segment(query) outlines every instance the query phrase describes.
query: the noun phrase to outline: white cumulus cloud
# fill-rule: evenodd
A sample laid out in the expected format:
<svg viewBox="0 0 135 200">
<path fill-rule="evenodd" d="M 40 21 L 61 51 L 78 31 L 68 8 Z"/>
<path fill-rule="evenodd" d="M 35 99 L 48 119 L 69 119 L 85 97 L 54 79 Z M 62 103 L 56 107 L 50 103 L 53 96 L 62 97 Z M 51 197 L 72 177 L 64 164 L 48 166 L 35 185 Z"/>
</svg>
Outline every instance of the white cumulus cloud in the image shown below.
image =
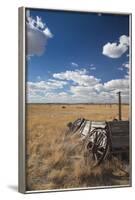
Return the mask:
<svg viewBox="0 0 135 200">
<path fill-rule="evenodd" d="M 27 93 L 29 96 L 38 95 L 40 94 L 41 96 L 47 93 L 47 92 L 51 92 L 58 89 L 62 89 L 64 86 L 64 85 L 68 84 L 64 81 L 62 81 L 51 79 L 47 80 L 49 81 L 41 81 L 31 82 L 27 82 Z"/>
<path fill-rule="evenodd" d="M 104 88 L 110 91 L 116 91 L 117 90 L 122 91 L 129 88 L 129 80 L 127 79 L 117 79 L 109 81 L 104 84 Z"/>
<path fill-rule="evenodd" d="M 88 86 L 92 86 L 98 83 L 99 83 L 100 79 L 98 79 L 93 76 L 87 74 L 87 70 L 83 69 L 81 70 L 69 71 L 58 73 L 53 74 L 53 77 L 58 79 L 72 81 L 77 84 L 80 85 Z"/>
<path fill-rule="evenodd" d="M 128 70 L 129 68 L 129 63 L 127 62 L 128 63 L 123 63 L 123 67 L 127 68 Z"/>
<path fill-rule="evenodd" d="M 90 70 L 96 70 L 96 67 L 91 67 Z"/>
<path fill-rule="evenodd" d="M 80 70 L 68 71 L 52 74 L 52 78 L 49 79 L 45 81 L 41 80 L 39 80 L 35 82 L 28 82 L 27 85 L 27 93 L 28 99 L 27 97 L 28 102 L 40 102 L 61 103 L 114 103 L 118 102 L 118 99 L 117 92 L 120 91 L 122 92 L 122 102 L 124 103 L 128 103 L 129 101 L 129 77 L 125 77 L 121 79 L 115 79 L 108 81 L 104 83 L 99 79 L 89 74 L 86 69 L 82 69 Z"/>
<path fill-rule="evenodd" d="M 131 69 L 129 61 L 122 64 L 122 66 L 123 70 L 125 67 L 127 71 L 127 74 L 125 76 L 126 79 L 129 79 Z"/>
<path fill-rule="evenodd" d="M 73 62 L 70 64 L 74 67 L 78 67 L 78 64 L 74 62 Z"/>
<path fill-rule="evenodd" d="M 118 58 L 122 56 L 128 49 L 129 45 L 129 37 L 125 35 L 121 35 L 123 36 L 120 36 L 119 41 L 119 43 L 113 42 L 115 43 L 111 43 L 109 42 L 103 46 L 103 49 L 102 54 L 108 57 L 113 58 Z"/>
<path fill-rule="evenodd" d="M 40 56 L 44 53 L 48 39 L 53 37 L 53 36 L 50 30 L 38 15 L 35 20 L 30 14 L 29 10 L 28 9 L 26 16 L 27 36 L 27 54 L 28 56 L 32 56 L 35 55 Z"/>
</svg>

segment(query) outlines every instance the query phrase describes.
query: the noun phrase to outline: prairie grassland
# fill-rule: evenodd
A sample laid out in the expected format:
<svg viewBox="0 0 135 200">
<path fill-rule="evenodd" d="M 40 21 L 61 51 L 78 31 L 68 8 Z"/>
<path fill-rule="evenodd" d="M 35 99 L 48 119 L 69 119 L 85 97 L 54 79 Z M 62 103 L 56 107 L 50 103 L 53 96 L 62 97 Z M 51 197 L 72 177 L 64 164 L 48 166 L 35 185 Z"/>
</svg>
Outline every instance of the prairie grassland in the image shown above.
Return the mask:
<svg viewBox="0 0 135 200">
<path fill-rule="evenodd" d="M 66 135 L 67 123 L 71 122 L 81 117 L 91 120 L 113 120 L 114 118 L 118 118 L 118 105 L 86 105 L 78 104 L 74 105 L 38 104 L 27 104 L 27 112 L 26 119 L 27 117 L 26 132 L 26 156 L 27 190 L 45 190 L 56 189 L 77 188 L 98 186 L 121 185 L 125 185 L 129 183 L 129 174 L 120 169 L 125 169 L 125 164 L 117 158 L 113 157 L 111 161 L 106 161 L 99 166 L 93 169 L 90 164 L 86 165 L 84 161 L 84 148 L 82 140 L 76 135 Z M 129 116 L 129 105 L 122 105 L 122 120 L 128 120 Z"/>
</svg>

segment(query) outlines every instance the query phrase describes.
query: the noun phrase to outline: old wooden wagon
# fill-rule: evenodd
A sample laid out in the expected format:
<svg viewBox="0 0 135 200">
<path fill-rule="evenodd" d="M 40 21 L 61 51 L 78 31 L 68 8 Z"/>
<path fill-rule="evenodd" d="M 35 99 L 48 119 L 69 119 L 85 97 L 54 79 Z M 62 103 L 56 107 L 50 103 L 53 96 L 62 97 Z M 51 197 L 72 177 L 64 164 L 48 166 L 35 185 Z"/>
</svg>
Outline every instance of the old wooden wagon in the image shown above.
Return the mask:
<svg viewBox="0 0 135 200">
<path fill-rule="evenodd" d="M 91 159 L 92 159 L 93 163 L 94 166 L 98 165 L 104 160 L 108 157 L 113 154 L 118 155 L 122 155 L 127 154 L 127 158 L 128 157 L 129 151 L 129 121 L 122 121 L 118 120 L 110 121 L 91 121 L 83 118 L 75 120 L 72 124 L 71 121 L 68 125 L 68 133 L 71 134 L 79 134 L 82 139 L 84 142 L 84 148 L 85 156 L 86 160 Z"/>
</svg>

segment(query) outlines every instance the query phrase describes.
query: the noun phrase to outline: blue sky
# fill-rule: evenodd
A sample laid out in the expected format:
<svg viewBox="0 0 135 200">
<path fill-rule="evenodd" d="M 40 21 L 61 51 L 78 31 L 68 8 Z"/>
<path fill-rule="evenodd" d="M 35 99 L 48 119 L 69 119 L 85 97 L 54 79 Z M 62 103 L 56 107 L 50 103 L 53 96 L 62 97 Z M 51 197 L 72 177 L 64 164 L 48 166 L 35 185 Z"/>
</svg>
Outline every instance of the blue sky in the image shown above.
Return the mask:
<svg viewBox="0 0 135 200">
<path fill-rule="evenodd" d="M 27 32 L 26 36 L 27 44 L 27 90 L 28 102 L 38 102 L 51 103 L 60 102 L 69 103 L 108 102 L 117 102 L 115 95 L 118 90 L 123 92 L 123 102 L 128 102 L 129 94 L 129 46 L 130 42 L 129 33 L 129 15 L 115 15 L 111 14 L 89 13 L 69 12 L 61 11 L 53 11 L 30 9 L 32 10 L 27 10 L 26 18 Z"/>
</svg>

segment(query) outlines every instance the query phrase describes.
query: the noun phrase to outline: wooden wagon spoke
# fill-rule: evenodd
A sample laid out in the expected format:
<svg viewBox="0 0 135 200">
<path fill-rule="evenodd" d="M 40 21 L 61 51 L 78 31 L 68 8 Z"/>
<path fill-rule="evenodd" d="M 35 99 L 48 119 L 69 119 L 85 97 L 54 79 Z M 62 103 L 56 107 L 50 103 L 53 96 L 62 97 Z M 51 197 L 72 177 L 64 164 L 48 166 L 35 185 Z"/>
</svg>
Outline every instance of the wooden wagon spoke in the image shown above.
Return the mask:
<svg viewBox="0 0 135 200">
<path fill-rule="evenodd" d="M 94 138 L 93 143 L 93 148 L 92 146 L 90 153 L 91 151 L 93 155 L 93 159 L 95 163 L 94 166 L 100 163 L 104 158 L 107 152 L 108 148 L 108 139 L 106 130 L 101 128 L 97 128 L 93 130 L 92 133 L 89 138 L 90 140 L 90 138 Z"/>
<path fill-rule="evenodd" d="M 68 124 L 69 129 L 69 133 L 77 134 L 79 133 L 81 137 L 81 139 L 84 143 L 84 153 L 85 159 L 89 161 L 93 160 L 93 162 L 91 162 L 93 166 L 99 165 L 102 161 L 106 159 L 110 151 L 112 153 L 120 148 L 124 151 L 129 151 L 129 137 L 128 133 L 129 129 L 129 121 L 112 121 L 108 122 L 104 121 L 91 121 L 81 118 L 79 119 L 78 119 L 74 122 Z"/>
<path fill-rule="evenodd" d="M 98 153 L 101 155 L 103 155 L 103 152 L 99 150 L 97 150 L 97 154 Z"/>
<path fill-rule="evenodd" d="M 103 136 L 101 135 L 100 135 L 97 141 L 96 145 L 99 146 L 102 140 L 103 140 Z"/>
<path fill-rule="evenodd" d="M 98 159 L 96 153 L 93 153 L 94 159 L 97 163 Z"/>
<path fill-rule="evenodd" d="M 101 137 L 102 141 L 101 139 L 100 141 L 97 145 L 97 147 L 102 147 L 106 144 L 103 143 L 103 137 L 102 139 Z"/>
<path fill-rule="evenodd" d="M 109 148 L 109 144 L 107 124 L 106 122 L 95 122 L 83 119 L 79 119 L 72 123 L 72 130 L 71 128 L 72 133 L 80 133 L 81 137 L 84 142 L 85 154 L 84 153 L 86 159 L 91 159 L 93 160 L 92 164 L 93 166 L 97 165 L 102 162 L 102 161 L 105 157 Z"/>
</svg>

